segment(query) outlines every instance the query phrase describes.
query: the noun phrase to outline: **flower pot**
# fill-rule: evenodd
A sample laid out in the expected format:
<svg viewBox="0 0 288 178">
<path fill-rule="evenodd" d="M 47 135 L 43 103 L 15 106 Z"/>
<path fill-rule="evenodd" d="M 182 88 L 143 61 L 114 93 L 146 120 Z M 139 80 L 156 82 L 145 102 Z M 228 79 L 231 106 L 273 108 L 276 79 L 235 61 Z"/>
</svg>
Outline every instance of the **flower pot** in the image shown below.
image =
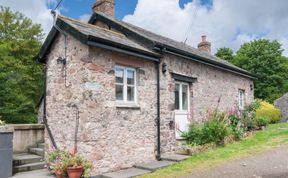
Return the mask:
<svg viewBox="0 0 288 178">
<path fill-rule="evenodd" d="M 61 171 L 57 171 L 55 172 L 56 178 L 64 178 L 62 172 Z"/>
<path fill-rule="evenodd" d="M 77 166 L 79 167 L 68 167 L 67 169 L 68 177 L 71 178 L 81 178 L 83 171 L 83 167 L 81 166 Z"/>
</svg>

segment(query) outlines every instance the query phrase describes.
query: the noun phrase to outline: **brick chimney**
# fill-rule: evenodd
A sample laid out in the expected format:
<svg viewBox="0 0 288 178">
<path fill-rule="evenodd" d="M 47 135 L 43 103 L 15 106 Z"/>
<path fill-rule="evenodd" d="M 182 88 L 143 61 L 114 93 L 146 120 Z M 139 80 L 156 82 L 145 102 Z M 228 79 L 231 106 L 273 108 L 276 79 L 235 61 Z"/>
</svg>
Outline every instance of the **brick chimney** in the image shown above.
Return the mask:
<svg viewBox="0 0 288 178">
<path fill-rule="evenodd" d="M 95 4 L 94 3 L 92 10 L 93 8 L 93 12 L 101 12 L 109 16 L 114 17 L 115 13 L 115 4 L 114 0 L 97 0 Z"/>
<path fill-rule="evenodd" d="M 202 41 L 198 44 L 198 48 L 201 52 L 202 51 L 206 52 L 211 53 L 211 43 L 207 41 L 206 37 L 207 39 L 206 35 L 202 35 Z"/>
</svg>

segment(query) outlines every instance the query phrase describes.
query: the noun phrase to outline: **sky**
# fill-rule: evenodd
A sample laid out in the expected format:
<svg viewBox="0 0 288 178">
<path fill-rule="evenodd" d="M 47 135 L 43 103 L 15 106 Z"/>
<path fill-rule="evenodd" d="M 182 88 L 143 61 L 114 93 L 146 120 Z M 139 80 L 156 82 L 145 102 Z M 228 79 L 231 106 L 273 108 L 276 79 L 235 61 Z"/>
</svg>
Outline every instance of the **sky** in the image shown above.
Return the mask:
<svg viewBox="0 0 288 178">
<path fill-rule="evenodd" d="M 240 48 L 241 44 L 256 39 L 265 38 L 271 40 L 277 40 L 283 45 L 284 55 L 288 56 L 288 0 L 205 0 L 115 0 L 116 8 L 116 18 L 133 24 L 149 30 L 156 33 L 188 44 L 196 48 L 201 39 L 201 35 L 207 35 L 207 40 L 212 43 L 212 53 L 216 52 L 218 48 L 225 47 L 229 47 L 235 52 Z M 54 8 L 59 0 L 0 0 L 0 5 L 9 7 L 13 10 L 20 11 L 30 18 L 36 23 L 41 23 L 45 33 L 48 33 L 52 26 L 53 20 L 50 14 L 50 10 Z M 95 0 L 63 0 L 58 10 L 59 13 L 66 16 L 85 21 L 89 18 L 92 12 L 91 8 Z"/>
</svg>

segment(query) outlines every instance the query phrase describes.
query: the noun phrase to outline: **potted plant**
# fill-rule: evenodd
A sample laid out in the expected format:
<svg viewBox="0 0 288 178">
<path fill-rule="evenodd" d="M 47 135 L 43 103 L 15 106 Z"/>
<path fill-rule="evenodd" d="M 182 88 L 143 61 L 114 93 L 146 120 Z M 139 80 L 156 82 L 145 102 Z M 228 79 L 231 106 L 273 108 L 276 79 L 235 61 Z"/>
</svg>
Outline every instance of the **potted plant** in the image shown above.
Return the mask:
<svg viewBox="0 0 288 178">
<path fill-rule="evenodd" d="M 93 167 L 92 163 L 86 160 L 82 157 L 79 155 L 76 154 L 71 157 L 64 159 L 63 161 L 66 168 L 67 173 L 69 178 L 81 178 L 79 177 L 89 178 L 90 174 L 91 171 Z"/>
<path fill-rule="evenodd" d="M 48 169 L 55 174 L 57 178 L 62 178 L 66 176 L 66 167 L 64 163 L 64 159 L 65 160 L 73 156 L 69 153 L 65 151 L 59 150 L 58 149 L 48 153 L 46 162 L 47 160 Z"/>
</svg>

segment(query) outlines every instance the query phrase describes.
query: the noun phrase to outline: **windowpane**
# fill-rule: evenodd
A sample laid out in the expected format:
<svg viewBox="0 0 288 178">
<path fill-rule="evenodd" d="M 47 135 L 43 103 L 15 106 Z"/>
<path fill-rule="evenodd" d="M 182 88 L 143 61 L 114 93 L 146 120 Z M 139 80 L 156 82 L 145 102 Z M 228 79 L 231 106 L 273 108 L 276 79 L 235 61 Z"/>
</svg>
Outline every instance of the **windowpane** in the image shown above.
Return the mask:
<svg viewBox="0 0 288 178">
<path fill-rule="evenodd" d="M 188 110 L 188 86 L 186 85 L 182 85 L 182 110 Z"/>
<path fill-rule="evenodd" d="M 127 101 L 134 101 L 134 96 L 135 94 L 134 87 L 129 87 L 128 85 L 127 90 Z"/>
<path fill-rule="evenodd" d="M 116 76 L 116 83 L 124 83 L 124 69 L 120 68 L 116 68 L 115 74 Z"/>
<path fill-rule="evenodd" d="M 127 84 L 130 85 L 134 85 L 135 77 L 135 72 L 132 70 L 127 70 Z"/>
<path fill-rule="evenodd" d="M 124 94 L 123 89 L 123 85 L 116 85 L 116 100 L 123 100 L 124 96 L 123 98 L 124 95 L 122 94 Z"/>
<path fill-rule="evenodd" d="M 178 110 L 180 109 L 179 92 L 180 88 L 179 84 L 175 84 L 175 109 Z"/>
<path fill-rule="evenodd" d="M 239 90 L 239 107 L 240 109 L 244 109 L 245 101 L 245 91 L 241 90 Z"/>
</svg>

